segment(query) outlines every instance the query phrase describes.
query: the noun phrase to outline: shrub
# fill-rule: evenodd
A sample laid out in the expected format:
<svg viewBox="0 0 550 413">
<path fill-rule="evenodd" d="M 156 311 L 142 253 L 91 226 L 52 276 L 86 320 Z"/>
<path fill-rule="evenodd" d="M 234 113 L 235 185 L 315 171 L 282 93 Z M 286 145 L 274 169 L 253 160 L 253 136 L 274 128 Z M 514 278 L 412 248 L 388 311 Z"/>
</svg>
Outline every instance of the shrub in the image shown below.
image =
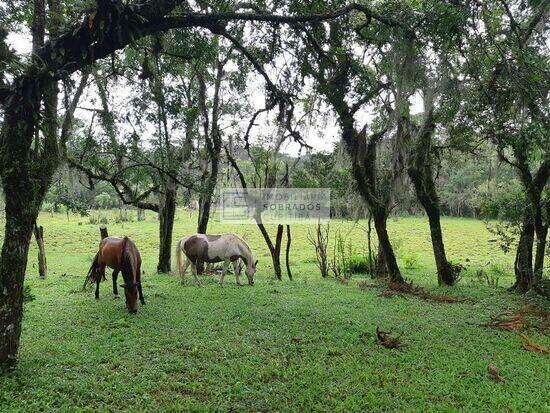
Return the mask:
<svg viewBox="0 0 550 413">
<path fill-rule="evenodd" d="M 107 225 L 109 224 L 109 220 L 107 216 L 105 215 L 95 214 L 91 214 L 89 217 L 89 223 L 93 225 L 102 224 Z"/>
<path fill-rule="evenodd" d="M 115 217 L 115 221 L 116 223 L 129 222 L 133 222 L 134 219 L 133 218 L 128 209 L 120 209 L 119 211 L 119 215 Z"/>
<path fill-rule="evenodd" d="M 406 269 L 411 269 L 415 268 L 419 260 L 419 259 L 418 255 L 414 254 L 407 254 L 402 257 Z"/>
<path fill-rule="evenodd" d="M 349 264 L 350 269 L 352 273 L 364 273 L 369 274 L 372 267 L 370 261 L 370 259 L 366 256 L 358 255 L 354 255 L 350 257 Z"/>
</svg>

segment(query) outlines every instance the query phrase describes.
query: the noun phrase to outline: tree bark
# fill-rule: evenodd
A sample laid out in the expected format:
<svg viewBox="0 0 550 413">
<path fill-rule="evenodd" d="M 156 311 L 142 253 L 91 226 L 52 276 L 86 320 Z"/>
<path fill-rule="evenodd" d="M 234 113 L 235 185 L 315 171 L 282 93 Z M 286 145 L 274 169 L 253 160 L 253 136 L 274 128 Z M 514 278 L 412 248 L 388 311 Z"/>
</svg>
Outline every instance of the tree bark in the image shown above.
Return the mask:
<svg viewBox="0 0 550 413">
<path fill-rule="evenodd" d="M 285 256 L 287 273 L 289 279 L 292 280 L 293 278 L 290 266 L 290 259 L 291 237 L 291 232 L 290 225 L 286 225 L 287 233 L 287 239 L 286 252 Z"/>
<path fill-rule="evenodd" d="M 516 168 L 530 204 L 524 210 L 524 218 L 516 255 L 516 262 L 515 269 L 516 281 L 514 288 L 520 292 L 524 292 L 536 285 L 543 278 L 544 259 L 548 229 L 548 221 L 544 223 L 542 194 L 550 176 L 550 159 L 545 159 L 533 176 L 526 157 L 526 153 L 519 148 L 514 148 L 515 162 L 510 162 L 501 150 L 499 157 Z M 533 249 L 536 235 L 536 246 L 534 268 L 533 267 Z"/>
<path fill-rule="evenodd" d="M 394 252 L 389 237 L 387 230 L 387 214 L 383 211 L 376 211 L 374 214 L 374 222 L 378 237 L 380 247 L 384 256 L 385 265 L 391 282 L 401 283 L 405 282 L 400 272 Z"/>
<path fill-rule="evenodd" d="M 5 237 L 0 258 L 0 370 L 6 370 L 15 366 L 16 358 L 20 340 L 23 298 L 23 287 L 30 241 L 34 220 L 38 214 L 33 211 L 29 211 L 29 207 L 22 208 L 18 211 L 13 210 L 14 204 L 22 207 L 19 202 L 14 202 L 7 196 L 6 205 L 6 218 Z"/>
<path fill-rule="evenodd" d="M 282 278 L 282 273 L 281 260 L 280 258 L 281 254 L 282 238 L 283 234 L 284 226 L 280 224 L 277 227 L 277 231 L 276 235 L 275 244 L 272 242 L 268 232 L 263 224 L 259 223 L 257 225 L 260 230 L 265 241 L 271 254 L 275 277 L 279 280 L 283 279 Z"/>
<path fill-rule="evenodd" d="M 548 229 L 547 225 L 537 232 L 536 249 L 534 267 L 534 275 L 536 282 L 540 281 L 543 277 L 544 264 L 546 248 Z"/>
<path fill-rule="evenodd" d="M 42 226 L 38 226 L 35 222 L 34 229 L 34 233 L 38 248 L 38 260 L 39 276 L 41 279 L 45 279 L 47 275 L 47 263 L 44 242 L 44 230 Z"/>
<path fill-rule="evenodd" d="M 385 278 L 388 276 L 388 272 L 386 266 L 385 258 L 383 250 L 379 242 L 375 265 L 375 269 L 372 275 L 372 278 Z"/>
<path fill-rule="evenodd" d="M 534 285 L 533 262 L 534 225 L 531 219 L 528 218 L 523 224 L 517 249 L 515 263 L 515 268 L 516 282 L 512 288 L 520 292 L 526 292 Z"/>
<path fill-rule="evenodd" d="M 176 196 L 177 192 L 174 185 L 168 185 L 164 190 L 159 207 L 159 231 L 160 235 L 159 254 L 159 261 L 157 267 L 157 273 L 169 273 L 171 269 L 171 259 L 172 241 L 176 207 Z"/>
<path fill-rule="evenodd" d="M 0 370 L 9 369 L 15 365 L 21 330 L 23 287 L 30 241 L 39 210 L 57 163 L 56 153 L 35 153 L 30 150 L 37 125 L 35 116 L 40 106 L 40 88 L 35 85 L 28 85 L 28 96 L 23 100 L 21 105 L 15 104 L 7 107 L 0 137 L 0 170 L 5 199 L 5 213 L 6 219 L 4 240 L 0 257 Z"/>
<path fill-rule="evenodd" d="M 447 259 L 444 244 L 440 220 L 440 213 L 439 200 L 436 192 L 431 169 L 427 164 L 431 160 L 425 160 L 423 165 L 417 165 L 408 169 L 409 176 L 413 184 L 418 199 L 422 205 L 428 217 L 433 252 L 437 270 L 438 284 L 443 285 L 451 286 L 455 283 L 455 279 L 452 268 Z M 425 150 L 417 146 L 416 151 Z"/>
</svg>

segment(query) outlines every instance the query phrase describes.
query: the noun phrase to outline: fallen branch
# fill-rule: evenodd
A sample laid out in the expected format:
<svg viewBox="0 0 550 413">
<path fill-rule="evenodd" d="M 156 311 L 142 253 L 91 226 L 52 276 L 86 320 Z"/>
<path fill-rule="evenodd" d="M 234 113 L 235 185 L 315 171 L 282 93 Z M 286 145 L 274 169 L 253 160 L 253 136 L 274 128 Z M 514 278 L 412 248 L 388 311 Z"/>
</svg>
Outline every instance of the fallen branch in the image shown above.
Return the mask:
<svg viewBox="0 0 550 413">
<path fill-rule="evenodd" d="M 489 363 L 487 367 L 488 373 L 488 377 L 492 380 L 496 382 L 501 382 L 505 381 L 504 377 L 500 375 L 499 371 L 496 368 L 493 364 L 494 363 Z"/>
<path fill-rule="evenodd" d="M 543 354 L 550 354 L 550 349 L 547 347 L 541 344 L 535 342 L 527 336 L 524 334 L 520 334 L 521 339 L 523 340 L 522 347 L 524 349 L 528 351 L 535 352 Z"/>
<path fill-rule="evenodd" d="M 421 287 L 413 286 L 413 282 L 411 281 L 408 283 L 402 283 L 388 282 L 388 289 L 379 294 L 382 296 L 389 297 L 397 295 L 395 292 L 403 295 L 404 294 L 412 295 L 428 301 L 432 301 L 444 303 L 454 303 L 473 302 L 474 300 L 468 297 L 433 294 L 426 291 Z M 394 293 L 385 292 L 390 291 Z"/>
<path fill-rule="evenodd" d="M 376 328 L 376 336 L 379 344 L 389 349 L 397 349 L 401 348 L 406 345 L 400 342 L 400 337 L 393 337 L 393 338 L 389 336 L 390 332 L 384 332 L 379 329 L 379 325 Z"/>
<path fill-rule="evenodd" d="M 509 331 L 522 330 L 529 327 L 532 328 L 536 328 L 544 331 L 549 329 L 550 316 L 550 312 L 538 310 L 529 304 L 514 311 L 508 311 L 491 317 L 491 322 L 483 324 L 480 326 L 497 328 Z M 536 323 L 529 319 L 532 318 L 542 318 L 542 323 Z"/>
</svg>

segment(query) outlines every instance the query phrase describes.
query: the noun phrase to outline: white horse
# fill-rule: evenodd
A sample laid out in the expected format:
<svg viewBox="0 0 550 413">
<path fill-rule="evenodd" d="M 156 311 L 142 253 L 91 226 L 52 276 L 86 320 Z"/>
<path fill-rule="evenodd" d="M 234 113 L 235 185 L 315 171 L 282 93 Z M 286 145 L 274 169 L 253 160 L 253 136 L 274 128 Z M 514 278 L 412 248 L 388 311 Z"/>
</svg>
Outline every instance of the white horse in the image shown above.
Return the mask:
<svg viewBox="0 0 550 413">
<path fill-rule="evenodd" d="M 248 285 L 254 285 L 253 277 L 256 271 L 256 267 L 257 261 L 254 262 L 251 250 L 244 240 L 233 234 L 214 235 L 196 234 L 181 239 L 177 244 L 176 251 L 177 262 L 181 283 L 184 284 L 184 276 L 190 263 L 197 285 L 201 285 L 197 272 L 196 266 L 200 262 L 206 263 L 223 262 L 223 269 L 220 280 L 220 285 L 223 286 L 224 277 L 227 271 L 229 263 L 232 263 L 234 270 L 237 284 L 241 285 L 239 281 L 240 269 L 238 265 L 238 260 L 242 259 L 246 267 L 245 273 L 248 279 Z M 183 263 L 184 253 L 187 259 Z"/>
</svg>

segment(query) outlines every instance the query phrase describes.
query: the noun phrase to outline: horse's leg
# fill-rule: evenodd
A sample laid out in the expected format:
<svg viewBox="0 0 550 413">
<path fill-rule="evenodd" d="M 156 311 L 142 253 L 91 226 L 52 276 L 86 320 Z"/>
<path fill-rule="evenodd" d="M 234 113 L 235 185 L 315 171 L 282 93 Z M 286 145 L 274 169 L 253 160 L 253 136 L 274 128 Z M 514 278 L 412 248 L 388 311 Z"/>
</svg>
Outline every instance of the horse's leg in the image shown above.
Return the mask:
<svg viewBox="0 0 550 413">
<path fill-rule="evenodd" d="M 201 283 L 199 277 L 198 279 L 196 264 L 195 262 L 191 262 L 191 266 L 192 272 L 194 276 L 195 280 L 197 284 L 197 286 L 201 286 Z"/>
<path fill-rule="evenodd" d="M 120 270 L 113 270 L 112 276 L 113 288 L 113 293 L 115 298 L 119 298 L 118 289 L 117 280 Z"/>
<path fill-rule="evenodd" d="M 186 257 L 185 261 L 183 265 L 180 269 L 180 280 L 182 285 L 186 284 L 185 283 L 184 278 L 188 267 L 191 262 L 189 258 Z"/>
<path fill-rule="evenodd" d="M 223 283 L 225 275 L 226 275 L 229 263 L 229 259 L 225 259 L 223 264 L 223 268 L 220 280 L 220 286 L 224 287 L 223 286 Z"/>
<path fill-rule="evenodd" d="M 233 260 L 232 263 L 234 271 L 236 278 L 236 284 L 240 286 L 241 284 L 239 280 L 240 273 L 240 269 L 238 264 L 238 260 Z"/>
<path fill-rule="evenodd" d="M 96 280 L 96 286 L 95 295 L 95 299 L 98 300 L 99 298 L 99 288 L 100 280 L 98 280 L 100 279 Z"/>
</svg>

